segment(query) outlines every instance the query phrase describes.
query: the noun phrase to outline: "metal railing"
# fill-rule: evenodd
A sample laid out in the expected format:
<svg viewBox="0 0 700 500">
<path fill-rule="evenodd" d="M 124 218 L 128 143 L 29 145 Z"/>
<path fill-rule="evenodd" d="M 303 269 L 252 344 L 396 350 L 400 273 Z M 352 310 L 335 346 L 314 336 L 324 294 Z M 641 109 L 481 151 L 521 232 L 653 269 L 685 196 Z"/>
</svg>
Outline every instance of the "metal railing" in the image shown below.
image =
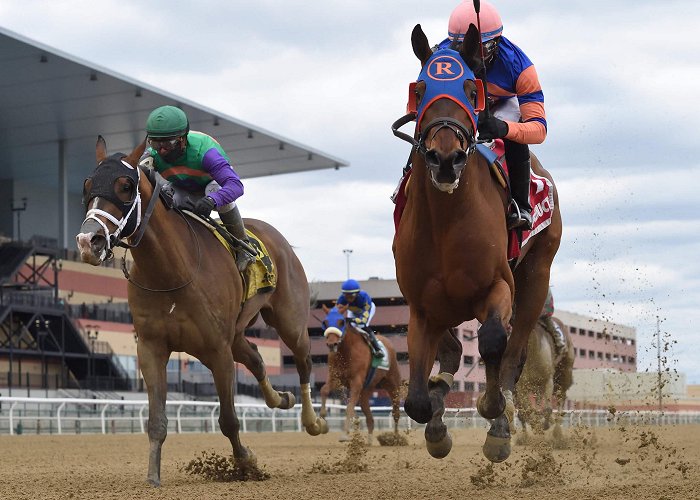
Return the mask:
<svg viewBox="0 0 700 500">
<path fill-rule="evenodd" d="M 0 397 L 0 434 L 75 434 L 142 433 L 146 432 L 148 415 L 148 400 L 56 398 Z M 569 410 L 562 414 L 562 425 L 567 426 L 607 427 L 622 424 L 670 425 L 675 424 L 700 424 L 700 411 L 677 411 L 673 412 L 643 411 L 618 412 L 614 415 L 605 410 Z M 169 421 L 169 431 L 179 433 L 218 432 L 219 402 L 178 400 L 166 402 L 166 411 Z M 269 409 L 265 404 L 235 404 L 242 432 L 267 432 L 304 431 L 301 421 L 301 404 L 290 410 Z M 475 408 L 448 408 L 443 419 L 448 428 L 488 428 L 489 422 L 478 415 Z M 394 428 L 390 406 L 372 407 L 376 430 L 381 432 Z M 345 405 L 329 404 L 327 420 L 330 429 L 334 431 L 342 430 L 345 418 Z M 424 427 L 408 418 L 401 408 L 400 429 L 408 429 Z M 355 410 L 364 429 L 364 419 L 359 407 Z M 321 405 L 313 404 L 316 409 Z"/>
</svg>

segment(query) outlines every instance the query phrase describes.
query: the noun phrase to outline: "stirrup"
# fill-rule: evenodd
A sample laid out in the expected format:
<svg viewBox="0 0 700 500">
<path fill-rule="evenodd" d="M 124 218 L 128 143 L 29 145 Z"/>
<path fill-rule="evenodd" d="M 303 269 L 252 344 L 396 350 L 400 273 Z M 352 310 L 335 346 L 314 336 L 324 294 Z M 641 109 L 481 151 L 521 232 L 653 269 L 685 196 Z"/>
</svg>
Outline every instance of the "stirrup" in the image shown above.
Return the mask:
<svg viewBox="0 0 700 500">
<path fill-rule="evenodd" d="M 526 210 L 521 210 L 517 202 L 513 199 L 511 204 L 513 208 L 507 215 L 507 229 L 510 230 L 518 228 L 522 228 L 524 230 L 532 230 L 533 222 L 531 213 Z"/>
<path fill-rule="evenodd" d="M 373 352 L 372 355 L 377 358 L 382 358 L 384 357 L 384 353 L 379 346 L 372 345 L 371 347 Z"/>
<path fill-rule="evenodd" d="M 236 252 L 236 266 L 240 272 L 244 272 L 248 267 L 250 265 L 255 262 L 255 257 L 250 254 L 245 250 L 239 247 Z"/>
</svg>

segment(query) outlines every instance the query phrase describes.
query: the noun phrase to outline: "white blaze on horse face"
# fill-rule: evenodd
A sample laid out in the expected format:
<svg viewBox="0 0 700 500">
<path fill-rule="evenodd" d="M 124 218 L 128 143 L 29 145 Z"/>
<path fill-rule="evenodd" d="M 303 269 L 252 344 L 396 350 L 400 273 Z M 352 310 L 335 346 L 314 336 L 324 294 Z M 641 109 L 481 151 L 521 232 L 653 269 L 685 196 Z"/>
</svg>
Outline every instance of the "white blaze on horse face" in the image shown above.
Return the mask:
<svg viewBox="0 0 700 500">
<path fill-rule="evenodd" d="M 93 265 L 100 265 L 106 256 L 106 251 L 104 248 L 99 256 L 98 256 L 93 253 L 92 240 L 94 233 L 79 233 L 76 237 L 77 246 L 80 253 L 81 259 L 84 262 Z"/>
</svg>

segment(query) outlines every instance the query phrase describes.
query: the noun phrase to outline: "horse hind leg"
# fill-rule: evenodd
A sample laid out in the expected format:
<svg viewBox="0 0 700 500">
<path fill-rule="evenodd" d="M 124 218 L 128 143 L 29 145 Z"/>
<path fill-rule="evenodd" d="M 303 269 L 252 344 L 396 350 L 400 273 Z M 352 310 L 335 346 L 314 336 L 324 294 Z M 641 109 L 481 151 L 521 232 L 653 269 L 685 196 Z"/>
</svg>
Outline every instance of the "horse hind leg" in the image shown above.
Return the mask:
<svg viewBox="0 0 700 500">
<path fill-rule="evenodd" d="M 167 436 L 168 420 L 165 411 L 167 392 L 167 382 L 166 367 L 170 353 L 155 347 L 142 339 L 137 345 L 138 357 L 142 374 L 147 387 L 149 406 L 148 421 L 149 453 L 147 482 L 153 486 L 159 487 L 161 483 L 161 456 L 162 446 Z"/>
<path fill-rule="evenodd" d="M 319 417 L 314 410 L 311 395 L 310 377 L 312 370 L 312 365 L 308 335 L 306 328 L 307 317 L 298 320 L 294 317 L 280 312 L 274 314 L 264 309 L 261 313 L 265 322 L 276 330 L 279 336 L 292 352 L 296 368 L 300 381 L 300 394 L 302 402 L 301 422 L 308 434 L 314 436 L 328 433 L 329 428 L 325 418 Z"/>
<path fill-rule="evenodd" d="M 235 361 L 244 364 L 257 380 L 267 406 L 270 408 L 289 409 L 295 405 L 296 401 L 294 395 L 289 392 L 280 392 L 275 390 L 267 377 L 264 363 L 256 345 L 248 341 L 242 334 L 237 336 L 232 347 L 232 351 Z"/>
</svg>

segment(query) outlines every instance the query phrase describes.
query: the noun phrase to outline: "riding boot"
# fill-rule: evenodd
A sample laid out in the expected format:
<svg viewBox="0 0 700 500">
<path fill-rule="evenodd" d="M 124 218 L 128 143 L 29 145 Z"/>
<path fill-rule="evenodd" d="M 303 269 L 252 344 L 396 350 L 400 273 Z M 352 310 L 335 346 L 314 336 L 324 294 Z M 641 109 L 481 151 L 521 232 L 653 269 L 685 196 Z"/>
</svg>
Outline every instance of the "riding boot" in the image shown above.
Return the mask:
<svg viewBox="0 0 700 500">
<path fill-rule="evenodd" d="M 565 341 L 564 334 L 557 323 L 552 320 L 551 315 L 544 318 L 545 325 L 545 329 L 550 335 L 553 341 L 555 352 L 555 357 L 559 357 L 564 351 L 566 347 L 566 343 Z"/>
<path fill-rule="evenodd" d="M 509 230 L 515 228 L 532 229 L 532 209 L 529 202 L 530 186 L 530 171 L 531 167 L 529 149 L 527 144 L 521 144 L 510 140 L 504 139 L 506 160 L 509 174 L 512 200 L 512 206 L 507 217 L 507 227 Z"/>
<path fill-rule="evenodd" d="M 236 238 L 248 244 L 248 238 L 245 229 L 238 207 L 235 205 L 233 209 L 224 213 L 219 213 L 221 219 L 226 229 Z M 248 265 L 255 261 L 255 257 L 242 248 L 235 248 L 237 269 L 242 272 L 246 269 Z"/>
<path fill-rule="evenodd" d="M 373 352 L 373 356 L 379 358 L 383 358 L 384 354 L 374 332 L 369 326 L 365 326 L 364 329 L 369 339 Z"/>
</svg>

